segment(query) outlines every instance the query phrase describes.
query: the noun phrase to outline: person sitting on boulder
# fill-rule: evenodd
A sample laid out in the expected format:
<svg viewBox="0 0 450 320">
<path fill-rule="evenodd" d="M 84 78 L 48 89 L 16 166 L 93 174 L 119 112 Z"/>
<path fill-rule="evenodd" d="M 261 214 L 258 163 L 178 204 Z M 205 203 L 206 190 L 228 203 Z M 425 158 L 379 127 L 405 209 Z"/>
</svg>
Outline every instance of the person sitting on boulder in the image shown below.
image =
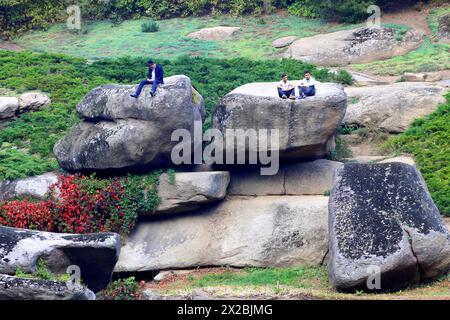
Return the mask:
<svg viewBox="0 0 450 320">
<path fill-rule="evenodd" d="M 283 73 L 281 76 L 281 80 L 278 84 L 277 87 L 279 97 L 285 99 L 289 97 L 291 99 L 295 99 L 295 87 L 289 82 L 287 74 Z"/>
<path fill-rule="evenodd" d="M 316 82 L 316 81 L 311 75 L 310 71 L 305 71 L 304 74 L 304 79 L 300 81 L 299 92 L 299 97 L 297 98 L 301 99 L 305 98 L 308 96 L 314 96 L 316 92 L 315 88 Z"/>
<path fill-rule="evenodd" d="M 139 96 L 142 90 L 145 85 L 152 84 L 150 95 L 153 97 L 155 93 L 156 89 L 159 84 L 164 84 L 163 77 L 164 77 L 164 73 L 163 68 L 161 65 L 157 64 L 151 60 L 150 59 L 147 63 L 148 67 L 149 67 L 148 72 L 147 79 L 142 81 L 139 85 L 135 93 L 130 96 L 134 98 L 140 97 Z"/>
</svg>

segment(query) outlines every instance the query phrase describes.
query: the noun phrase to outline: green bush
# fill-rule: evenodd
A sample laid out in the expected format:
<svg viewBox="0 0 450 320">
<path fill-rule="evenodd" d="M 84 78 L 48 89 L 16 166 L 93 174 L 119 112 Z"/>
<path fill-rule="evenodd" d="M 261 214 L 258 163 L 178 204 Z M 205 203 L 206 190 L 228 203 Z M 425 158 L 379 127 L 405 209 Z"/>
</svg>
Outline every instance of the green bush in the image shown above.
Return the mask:
<svg viewBox="0 0 450 320">
<path fill-rule="evenodd" d="M 450 94 L 447 94 L 447 103 L 440 106 L 436 111 L 426 118 L 416 120 L 410 128 L 405 132 L 389 140 L 382 145 L 382 149 L 388 152 L 406 152 L 414 155 L 418 165 L 418 167 L 424 178 L 435 203 L 443 215 L 450 216 L 450 115 Z"/>
<path fill-rule="evenodd" d="M 151 33 L 159 31 L 159 24 L 153 21 L 149 21 L 142 24 L 141 27 L 142 32 L 149 33 Z"/>
<path fill-rule="evenodd" d="M 97 298 L 100 300 L 136 300 L 138 297 L 138 292 L 139 286 L 134 277 L 130 277 L 125 279 L 120 279 L 113 282 L 106 288 L 97 294 Z"/>
</svg>

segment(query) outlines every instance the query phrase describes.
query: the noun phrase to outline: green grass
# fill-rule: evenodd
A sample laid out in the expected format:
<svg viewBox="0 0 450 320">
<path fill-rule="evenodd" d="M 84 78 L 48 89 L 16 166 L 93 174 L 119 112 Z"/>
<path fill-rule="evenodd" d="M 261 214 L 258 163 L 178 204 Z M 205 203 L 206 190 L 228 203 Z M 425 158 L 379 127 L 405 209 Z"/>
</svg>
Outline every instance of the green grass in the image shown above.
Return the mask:
<svg viewBox="0 0 450 320">
<path fill-rule="evenodd" d="M 320 33 L 355 27 L 355 25 L 329 25 L 322 20 L 301 18 L 288 15 L 279 15 L 273 14 L 261 18 L 249 16 L 239 17 L 220 15 L 209 17 L 198 17 L 176 18 L 158 21 L 159 31 L 154 33 L 141 33 L 141 26 L 148 19 L 128 20 L 113 28 L 110 21 L 90 21 L 85 23 L 86 34 L 77 34 L 67 30 L 65 24 L 52 25 L 48 30 L 33 31 L 16 40 L 19 45 L 26 49 L 37 52 L 60 53 L 90 59 L 97 59 L 122 56 L 126 55 L 139 57 L 148 55 L 156 59 L 172 59 L 184 55 L 220 58 L 239 57 L 246 57 L 254 59 L 272 58 L 282 51 L 271 46 L 271 42 L 279 37 L 294 35 L 301 37 L 311 36 Z M 220 26 L 240 26 L 241 30 L 237 37 L 229 40 L 216 42 L 191 39 L 186 35 L 203 27 Z"/>
<path fill-rule="evenodd" d="M 399 75 L 405 72 L 432 72 L 450 69 L 450 45 L 442 43 L 433 42 L 430 37 L 426 37 L 423 43 L 418 49 L 401 56 L 394 57 L 389 59 L 363 64 L 358 64 L 352 65 L 352 69 L 359 71 L 367 71 L 379 75 Z M 433 33 L 433 38 L 437 38 L 438 20 L 441 15 L 450 12 L 450 7 L 442 8 L 432 9 L 428 17 L 428 24 Z M 396 24 L 388 24 L 384 25 L 396 29 L 397 39 L 400 42 L 405 32 L 410 29 L 405 26 Z"/>
<path fill-rule="evenodd" d="M 404 55 L 395 57 L 389 59 L 377 61 L 365 64 L 358 64 L 352 65 L 352 69 L 359 71 L 366 72 L 368 71 L 374 74 L 381 75 L 399 75 L 405 72 L 429 72 L 450 69 L 450 45 L 439 43 L 434 43 L 427 37 L 419 48 Z"/>
<path fill-rule="evenodd" d="M 438 32 L 439 22 L 439 18 L 445 14 L 450 13 L 450 6 L 448 7 L 444 7 L 436 8 L 430 11 L 428 18 L 428 23 L 431 30 L 434 36 L 437 36 Z"/>
<path fill-rule="evenodd" d="M 231 286 L 274 286 L 281 285 L 290 286 L 296 288 L 325 288 L 329 287 L 328 276 L 326 265 L 319 267 L 272 268 L 247 268 L 239 272 L 231 271 L 227 271 L 223 273 L 206 275 L 198 279 L 192 279 L 191 285 L 199 287 L 220 286 L 220 285 Z"/>
<path fill-rule="evenodd" d="M 86 60 L 58 54 L 0 51 L 0 87 L 19 93 L 32 90 L 38 90 L 49 94 L 52 101 L 52 105 L 40 111 L 25 113 L 15 120 L 8 122 L 0 132 L 0 179 L 10 179 L 34 175 L 56 169 L 57 165 L 52 153 L 53 146 L 69 129 L 73 125 L 79 121 L 76 112 L 76 105 L 89 90 L 100 85 L 110 83 L 137 83 L 146 76 L 145 58 L 132 58 L 128 57 L 102 60 L 88 64 Z M 235 88 L 248 82 L 267 81 L 278 81 L 273 76 L 285 71 L 293 78 L 301 78 L 304 69 L 311 69 L 317 79 L 323 81 L 345 81 L 345 76 L 336 76 L 325 69 L 318 70 L 312 65 L 289 59 L 281 60 L 260 61 L 241 58 L 229 59 L 217 59 L 194 57 L 181 57 L 174 60 L 158 60 L 164 65 L 165 75 L 184 74 L 190 77 L 194 86 L 205 99 L 206 108 L 209 114 L 220 98 Z M 207 120 L 206 127 L 210 124 Z"/>
<path fill-rule="evenodd" d="M 423 176 L 427 184 L 429 190 L 435 203 L 443 215 L 450 216 L 450 94 L 447 94 L 447 103 L 442 105 L 433 113 L 425 118 L 416 120 L 407 131 L 389 140 L 381 146 L 382 150 L 389 152 L 406 152 L 414 155 L 419 169 Z"/>
<path fill-rule="evenodd" d="M 48 268 L 48 267 L 45 261 L 41 258 L 39 258 L 38 261 L 37 268 L 36 272 L 31 274 L 29 273 L 24 272 L 20 267 L 17 268 L 15 272 L 15 276 L 19 278 L 30 279 L 44 280 L 51 281 L 57 281 L 66 282 L 70 280 L 70 275 L 68 274 L 61 274 L 57 275 L 52 273 Z"/>
</svg>

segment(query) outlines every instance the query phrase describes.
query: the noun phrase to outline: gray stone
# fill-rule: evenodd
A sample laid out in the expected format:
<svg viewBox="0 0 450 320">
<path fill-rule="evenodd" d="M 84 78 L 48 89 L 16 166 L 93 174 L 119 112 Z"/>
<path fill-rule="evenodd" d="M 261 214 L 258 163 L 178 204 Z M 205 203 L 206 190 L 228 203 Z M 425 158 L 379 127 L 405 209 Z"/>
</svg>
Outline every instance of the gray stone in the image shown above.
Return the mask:
<svg viewBox="0 0 450 320">
<path fill-rule="evenodd" d="M 8 180 L 0 181 L 0 200 L 7 200 L 16 198 L 21 197 L 32 197 L 40 199 L 44 198 L 49 189 L 52 184 L 56 183 L 58 179 L 58 175 L 54 172 L 50 172 L 41 175 L 29 177 L 28 178 L 13 180 Z"/>
<path fill-rule="evenodd" d="M 68 265 L 76 265 L 80 267 L 82 280 L 91 291 L 98 292 L 109 284 L 114 266 L 118 258 L 120 250 L 120 235 L 113 233 L 81 234 L 62 234 L 14 228 L 0 226 L 0 273 L 14 275 L 18 267 L 26 273 L 35 273 L 37 269 L 37 263 L 40 257 L 45 260 L 50 271 L 57 274 L 65 273 Z"/>
<path fill-rule="evenodd" d="M 29 110 L 35 111 L 39 110 L 46 106 L 51 104 L 51 102 L 50 98 L 46 95 L 42 93 L 38 92 L 29 92 L 22 94 L 19 98 L 19 110 L 20 112 L 31 111 Z"/>
<path fill-rule="evenodd" d="M 19 102 L 17 98 L 13 97 L 0 97 L 0 119 L 5 119 L 14 117 L 18 111 L 19 107 Z"/>
<path fill-rule="evenodd" d="M 12 276 L 0 274 L 0 300 L 95 300 L 95 294 L 91 291 L 83 286 L 77 285 L 70 287 L 64 282 L 20 278 Z"/>
<path fill-rule="evenodd" d="M 346 108 L 346 95 L 341 85 L 328 83 L 317 84 L 317 92 L 315 96 L 300 100 L 279 99 L 276 88 L 276 83 L 252 83 L 237 88 L 222 98 L 213 112 L 212 117 L 212 128 L 220 130 L 224 135 L 227 129 L 240 129 L 244 130 L 279 129 L 279 151 L 282 158 L 300 159 L 323 158 L 330 152 L 336 130 L 343 118 Z M 247 144 L 245 151 L 251 150 L 256 151 L 256 144 Z M 235 155 L 238 149 L 235 143 Z M 262 140 L 257 140 L 259 146 Z M 221 146 L 215 146 L 218 151 Z M 226 146 L 226 135 L 224 141 Z"/>
<path fill-rule="evenodd" d="M 212 27 L 204 28 L 200 30 L 188 34 L 188 37 L 201 40 L 216 41 L 220 41 L 232 38 L 237 34 L 241 27 L 218 26 L 216 27 Z"/>
<path fill-rule="evenodd" d="M 261 175 L 259 169 L 251 169 L 235 170 L 231 172 L 231 180 L 228 195 L 258 196 L 267 195 L 322 195 L 331 189 L 333 173 L 336 168 L 342 166 L 342 163 L 324 159 L 319 159 L 311 162 L 301 162 L 293 164 L 281 165 L 279 172 L 275 175 Z"/>
<path fill-rule="evenodd" d="M 180 269 L 200 266 L 275 267 L 310 265 L 318 265 L 322 263 L 327 250 L 327 208 L 328 198 L 323 196 L 269 196 L 255 198 L 231 197 L 224 201 L 194 213 L 185 213 L 172 217 L 162 216 L 140 221 L 122 249 L 115 272 L 133 272 L 151 270 Z"/>
<path fill-rule="evenodd" d="M 442 80 L 442 74 L 436 72 L 434 73 L 415 73 L 405 72 L 402 77 L 402 80 L 406 82 L 437 82 L 441 80 Z"/>
<path fill-rule="evenodd" d="M 139 215 L 183 212 L 195 210 L 199 208 L 204 204 L 220 200 L 225 197 L 230 178 L 229 172 L 223 171 L 217 171 L 213 172 L 196 172 L 174 173 L 174 181 L 171 181 L 170 177 L 165 173 L 160 176 L 158 187 L 158 194 L 160 198 L 160 203 L 154 212 L 141 213 Z"/>
<path fill-rule="evenodd" d="M 77 106 L 77 111 L 84 120 L 72 128 L 65 137 L 55 144 L 54 153 L 61 167 L 70 171 L 83 170 L 116 169 L 134 167 L 167 165 L 171 164 L 171 151 L 178 141 L 171 141 L 171 135 L 175 129 L 187 129 L 193 138 L 194 121 L 202 122 L 202 116 L 205 116 L 203 99 L 192 87 L 189 77 L 179 75 L 166 78 L 164 85 L 158 86 L 155 97 L 149 95 L 150 86 L 146 86 L 138 100 L 129 96 L 136 90 L 136 86 L 118 85 L 107 85 L 96 88 L 89 92 Z"/>
<path fill-rule="evenodd" d="M 384 86 L 384 85 L 370 87 L 352 88 L 346 88 L 346 92 L 349 100 L 356 100 L 356 102 L 348 105 L 346 114 L 342 123 L 345 124 L 362 126 L 374 129 L 377 128 L 389 132 L 397 133 L 405 131 L 412 123 L 417 118 L 423 117 L 435 111 L 439 104 L 446 102 L 443 96 L 448 90 L 442 87 L 426 83 L 422 83 L 402 82 Z"/>
<path fill-rule="evenodd" d="M 283 48 L 288 46 L 293 42 L 299 38 L 295 36 L 287 36 L 285 37 L 279 38 L 275 40 L 272 42 L 272 46 L 275 48 Z"/>
<path fill-rule="evenodd" d="M 433 279 L 448 272 L 450 268 L 450 235 L 442 222 L 438 209 L 434 204 L 420 173 L 412 166 L 401 163 L 373 164 L 359 164 L 351 163 L 337 170 L 329 203 L 329 275 L 334 287 L 340 290 L 368 290 L 367 283 L 371 267 L 379 268 L 381 277 L 381 290 L 391 290 L 403 288 L 420 280 Z"/>
<path fill-rule="evenodd" d="M 311 37 L 302 38 L 293 42 L 290 47 L 286 55 L 288 57 L 323 66 L 341 66 L 353 63 L 365 63 L 404 54 L 417 48 L 422 42 L 424 35 L 418 31 L 410 30 L 405 33 L 401 42 L 397 41 L 396 32 L 393 28 L 377 27 L 365 27 L 351 30 L 344 30 L 326 34 L 321 34 Z"/>
<path fill-rule="evenodd" d="M 448 42 L 450 41 L 450 13 L 447 13 L 440 17 L 438 23 L 438 35 L 440 39 L 440 40 Z"/>
</svg>

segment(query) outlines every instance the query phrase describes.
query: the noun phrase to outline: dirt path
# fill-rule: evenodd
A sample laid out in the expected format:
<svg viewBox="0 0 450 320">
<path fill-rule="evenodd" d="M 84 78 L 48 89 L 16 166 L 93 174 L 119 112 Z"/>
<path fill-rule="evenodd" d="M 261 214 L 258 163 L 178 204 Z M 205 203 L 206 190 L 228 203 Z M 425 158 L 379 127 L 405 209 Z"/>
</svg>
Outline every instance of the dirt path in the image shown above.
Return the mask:
<svg viewBox="0 0 450 320">
<path fill-rule="evenodd" d="M 388 23 L 403 24 L 411 27 L 412 28 L 423 32 L 427 35 L 431 35 L 433 33 L 429 27 L 427 19 L 429 14 L 429 11 L 433 8 L 429 7 L 425 7 L 420 11 L 416 9 L 412 8 L 406 9 L 402 9 L 401 11 L 382 13 L 381 22 L 384 23 Z"/>
<path fill-rule="evenodd" d="M 23 51 L 23 47 L 22 49 L 19 45 L 9 41 L 0 41 L 0 50 L 17 51 Z"/>
</svg>

